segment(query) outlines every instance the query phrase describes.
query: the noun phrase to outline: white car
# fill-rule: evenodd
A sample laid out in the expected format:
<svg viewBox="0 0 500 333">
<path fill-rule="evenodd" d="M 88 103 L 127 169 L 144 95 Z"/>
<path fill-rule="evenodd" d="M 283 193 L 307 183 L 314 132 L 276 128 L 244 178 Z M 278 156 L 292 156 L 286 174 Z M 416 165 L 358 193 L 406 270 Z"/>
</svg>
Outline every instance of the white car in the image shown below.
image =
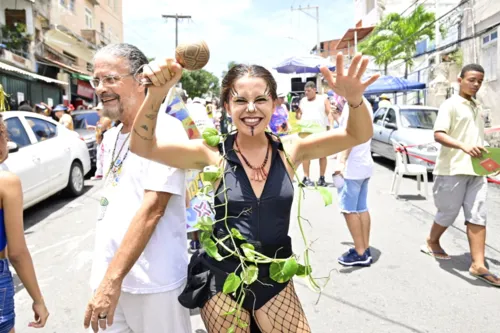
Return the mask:
<svg viewBox="0 0 500 333">
<path fill-rule="evenodd" d="M 22 183 L 24 200 L 24 209 L 30 207 L 56 193 L 64 189 L 72 196 L 82 195 L 84 188 L 84 176 L 91 170 L 91 165 L 87 146 L 77 133 L 66 128 L 48 117 L 31 112 L 13 111 L 1 112 L 7 128 L 9 140 L 8 144 L 9 156 L 7 160 L 0 165 L 0 169 L 11 171 L 20 177 Z"/>
</svg>

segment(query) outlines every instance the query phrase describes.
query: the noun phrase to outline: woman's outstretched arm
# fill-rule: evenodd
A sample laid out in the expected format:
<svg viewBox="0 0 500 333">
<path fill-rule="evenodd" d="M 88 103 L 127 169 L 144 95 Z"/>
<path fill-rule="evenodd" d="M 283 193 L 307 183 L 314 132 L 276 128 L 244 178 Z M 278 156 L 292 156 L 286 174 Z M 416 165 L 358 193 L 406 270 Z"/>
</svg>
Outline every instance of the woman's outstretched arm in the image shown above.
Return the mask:
<svg viewBox="0 0 500 333">
<path fill-rule="evenodd" d="M 339 129 L 311 135 L 303 139 L 297 141 L 295 149 L 295 162 L 300 163 L 305 160 L 312 160 L 328 156 L 368 141 L 373 136 L 373 130 L 371 113 L 371 108 L 367 107 L 363 94 L 367 87 L 378 79 L 379 75 L 375 75 L 363 83 L 361 80 L 368 64 L 368 59 L 364 58 L 359 54 L 355 56 L 348 70 L 347 76 L 344 74 L 343 63 L 343 54 L 338 54 L 337 59 L 336 79 L 327 68 L 321 68 L 321 71 L 328 83 L 331 89 L 335 91 L 338 95 L 345 97 L 350 108 L 346 129 Z"/>
<path fill-rule="evenodd" d="M 158 63 L 152 63 L 144 67 L 143 77 L 151 80 L 152 84 L 148 86 L 148 93 L 135 119 L 130 139 L 130 150 L 134 153 L 145 158 L 174 167 L 182 169 L 201 169 L 208 165 L 217 164 L 220 158 L 217 150 L 205 144 L 203 140 L 195 140 L 175 142 L 158 142 L 155 133 L 159 109 L 169 91 L 180 79 L 182 75 L 182 67 L 172 59 L 168 59 Z"/>
</svg>

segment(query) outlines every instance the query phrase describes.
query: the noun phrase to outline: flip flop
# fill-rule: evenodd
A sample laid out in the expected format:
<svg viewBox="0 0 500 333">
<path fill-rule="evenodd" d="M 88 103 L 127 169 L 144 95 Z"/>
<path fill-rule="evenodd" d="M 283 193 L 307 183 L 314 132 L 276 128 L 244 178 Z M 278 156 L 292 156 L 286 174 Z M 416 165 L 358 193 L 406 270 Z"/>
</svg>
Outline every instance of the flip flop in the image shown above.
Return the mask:
<svg viewBox="0 0 500 333">
<path fill-rule="evenodd" d="M 498 277 L 495 275 L 491 273 L 477 274 L 476 274 L 469 272 L 470 275 L 479 279 L 491 285 L 496 287 L 500 287 L 500 283 L 496 283 L 491 281 L 486 278 L 488 277 L 492 277 L 497 280 L 498 280 Z"/>
<path fill-rule="evenodd" d="M 442 251 L 433 251 L 425 244 L 420 247 L 420 251 L 438 260 L 449 260 L 451 259 L 449 255 L 446 252 Z"/>
</svg>

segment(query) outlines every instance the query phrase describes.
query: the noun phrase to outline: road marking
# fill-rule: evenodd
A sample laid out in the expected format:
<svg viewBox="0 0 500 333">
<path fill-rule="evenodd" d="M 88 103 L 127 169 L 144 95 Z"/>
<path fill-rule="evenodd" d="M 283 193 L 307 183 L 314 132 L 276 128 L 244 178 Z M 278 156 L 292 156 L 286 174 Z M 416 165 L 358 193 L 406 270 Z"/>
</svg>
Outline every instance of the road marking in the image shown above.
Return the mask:
<svg viewBox="0 0 500 333">
<path fill-rule="evenodd" d="M 70 242 L 77 241 L 81 242 L 82 241 L 86 238 L 94 233 L 94 230 L 91 230 L 82 236 L 76 236 L 56 243 L 46 247 L 40 249 L 31 253 L 32 257 L 38 254 L 42 253 L 46 251 L 60 246 Z"/>
</svg>

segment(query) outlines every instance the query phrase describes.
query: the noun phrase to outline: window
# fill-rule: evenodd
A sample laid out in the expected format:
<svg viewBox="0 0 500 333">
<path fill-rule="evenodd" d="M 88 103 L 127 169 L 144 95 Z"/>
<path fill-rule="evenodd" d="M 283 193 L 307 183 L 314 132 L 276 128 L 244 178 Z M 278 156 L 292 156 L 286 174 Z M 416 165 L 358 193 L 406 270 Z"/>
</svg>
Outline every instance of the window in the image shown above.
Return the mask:
<svg viewBox="0 0 500 333">
<path fill-rule="evenodd" d="M 18 146 L 20 148 L 27 146 L 31 144 L 30 140 L 26 131 L 18 117 L 14 117 L 6 120 L 5 122 L 8 134 L 9 141 L 15 142 Z"/>
<path fill-rule="evenodd" d="M 31 128 L 35 134 L 39 142 L 55 137 L 57 134 L 57 126 L 47 121 L 40 119 L 32 117 L 26 117 L 26 119 L 30 125 Z"/>
<path fill-rule="evenodd" d="M 93 27 L 93 15 L 92 10 L 86 7 L 85 10 L 85 24 L 88 29 L 92 29 Z"/>
<path fill-rule="evenodd" d="M 69 9 L 74 12 L 75 10 L 75 0 L 69 0 Z"/>
<path fill-rule="evenodd" d="M 366 0 L 366 14 L 370 13 L 375 7 L 375 0 Z"/>
<path fill-rule="evenodd" d="M 433 129 L 436 120 L 437 114 L 437 110 L 408 109 L 401 109 L 400 112 L 402 126 L 408 128 L 429 129 Z"/>
<path fill-rule="evenodd" d="M 66 7 L 66 0 L 59 0 L 59 4 L 64 7 Z"/>
<path fill-rule="evenodd" d="M 387 123 L 391 123 L 395 124 L 397 123 L 396 118 L 396 114 L 395 110 L 391 108 L 387 113 L 386 117 L 384 122 Z"/>
<path fill-rule="evenodd" d="M 373 123 L 379 125 L 381 125 L 383 119 L 385 115 L 387 109 L 385 108 L 379 108 L 374 115 Z"/>
<path fill-rule="evenodd" d="M 116 8 L 115 7 L 114 2 L 116 1 L 112 0 L 108 0 L 108 6 L 112 9 Z"/>
<path fill-rule="evenodd" d="M 109 26 L 108 30 L 107 39 L 108 37 L 108 42 L 111 43 L 113 42 L 113 33 L 111 28 Z"/>
<path fill-rule="evenodd" d="M 105 32 L 105 27 L 104 22 L 101 21 L 100 26 L 100 30 L 102 35 L 103 34 L 104 36 Z"/>
<path fill-rule="evenodd" d="M 83 113 L 72 115 L 75 130 L 76 129 L 87 129 L 87 126 L 96 126 L 98 121 L 99 121 L 99 116 L 97 112 L 87 112 Z"/>
<path fill-rule="evenodd" d="M 498 33 L 499 32 L 495 31 L 482 36 L 482 42 L 481 63 L 485 70 L 485 80 L 494 80 L 497 78 L 498 60 Z"/>
</svg>

